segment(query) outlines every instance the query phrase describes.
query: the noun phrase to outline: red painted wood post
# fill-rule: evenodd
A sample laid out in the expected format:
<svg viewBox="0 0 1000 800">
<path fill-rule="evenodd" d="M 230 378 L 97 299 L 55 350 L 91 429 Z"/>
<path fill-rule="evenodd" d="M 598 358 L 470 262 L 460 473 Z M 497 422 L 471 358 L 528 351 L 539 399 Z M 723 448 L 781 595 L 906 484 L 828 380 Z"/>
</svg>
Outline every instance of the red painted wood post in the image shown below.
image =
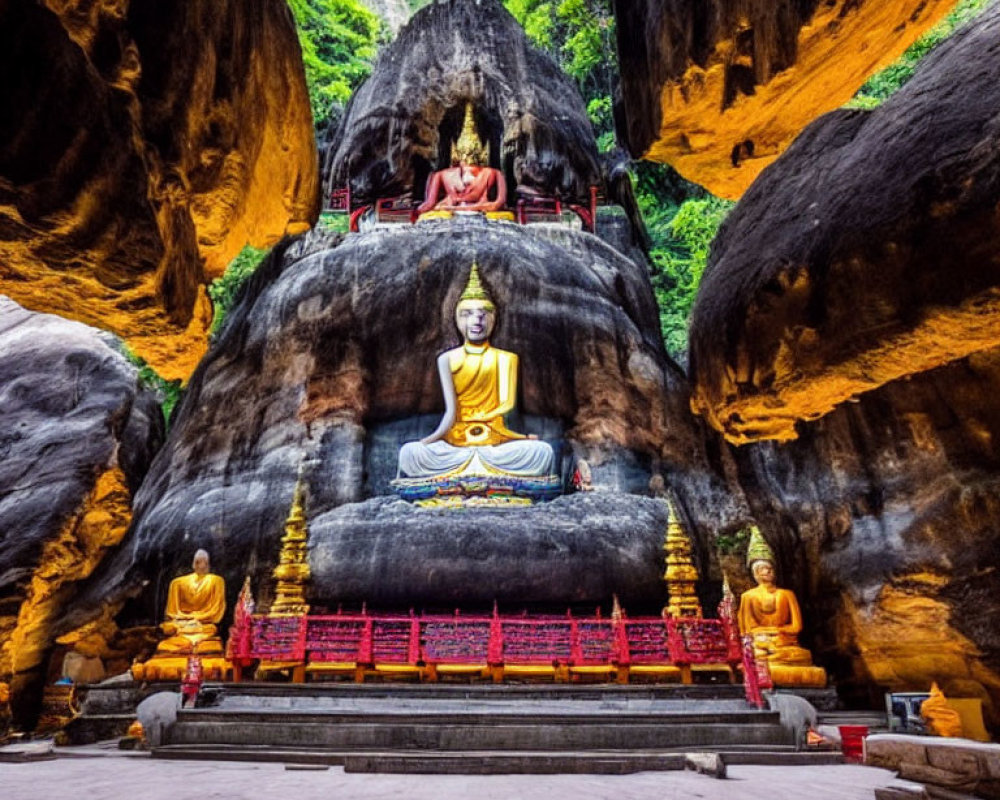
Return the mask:
<svg viewBox="0 0 1000 800">
<path fill-rule="evenodd" d="M 494 603 L 493 613 L 491 618 L 487 657 L 487 661 L 494 683 L 501 683 L 503 676 L 503 639 L 502 624 L 498 612 L 497 604 Z"/>
<path fill-rule="evenodd" d="M 408 651 L 408 661 L 411 666 L 416 666 L 420 659 L 420 620 L 415 615 L 412 608 L 410 612 L 411 618 Z"/>
<path fill-rule="evenodd" d="M 364 622 L 363 629 L 359 644 L 359 650 L 357 658 L 358 663 L 365 666 L 371 666 L 373 663 L 373 622 L 366 612 L 363 612 L 363 618 Z"/>
<path fill-rule="evenodd" d="M 570 616 L 570 665 L 578 665 L 582 663 L 584 659 L 577 620 Z"/>
</svg>

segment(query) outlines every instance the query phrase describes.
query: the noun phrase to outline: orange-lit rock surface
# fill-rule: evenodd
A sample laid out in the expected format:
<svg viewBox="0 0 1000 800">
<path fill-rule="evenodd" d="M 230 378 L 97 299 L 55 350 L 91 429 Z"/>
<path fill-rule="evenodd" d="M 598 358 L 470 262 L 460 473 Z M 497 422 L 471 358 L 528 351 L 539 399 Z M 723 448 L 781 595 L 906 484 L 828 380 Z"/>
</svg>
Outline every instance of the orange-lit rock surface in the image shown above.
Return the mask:
<svg viewBox="0 0 1000 800">
<path fill-rule="evenodd" d="M 719 231 L 698 295 L 691 324 L 692 407 L 733 442 L 794 438 L 797 421 L 818 418 L 846 400 L 898 378 L 931 369 L 1000 343 L 1000 286 L 996 266 L 1000 256 L 1000 152 L 996 145 L 1000 132 L 1000 7 L 992 4 L 973 25 L 956 34 L 927 57 L 912 80 L 880 108 L 870 111 L 837 111 L 817 120 L 752 186 Z"/>
<path fill-rule="evenodd" d="M 871 74 L 896 58 L 954 5 L 954 0 L 837 0 L 784 3 L 767 0 L 690 2 L 686 0 L 615 0 L 626 137 L 632 154 L 671 164 L 686 178 L 704 186 L 716 195 L 737 200 L 761 171 L 781 153 L 810 121 L 846 102 Z M 734 166 L 734 146 L 752 141 L 752 156 L 744 149 Z"/>
<path fill-rule="evenodd" d="M 799 440 L 784 443 L 766 442 L 735 448 L 740 483 L 779 556 L 781 577 L 800 594 L 806 627 L 803 638 L 846 695 L 877 703 L 880 690 L 925 690 L 936 680 L 947 696 L 984 698 L 987 721 L 1000 725 L 1000 545 L 1000 347 L 907 379 L 896 380 L 814 422 L 802 424 Z"/>
<path fill-rule="evenodd" d="M 0 5 L 0 105 L 4 110 L 0 130 L 0 290 L 31 309 L 52 312 L 116 332 L 167 378 L 186 378 L 204 352 L 211 308 L 204 288 L 248 242 L 260 246 L 274 242 L 289 228 L 313 221 L 317 212 L 317 169 L 313 131 L 298 42 L 290 13 L 283 0 L 247 4 L 228 0 L 192 2 L 139 0 L 96 3 L 18 2 Z"/>
<path fill-rule="evenodd" d="M 66 612 L 74 606 L 77 586 L 121 540 L 131 520 L 131 500 L 163 435 L 162 413 L 154 396 L 138 384 L 137 371 L 113 346 L 109 336 L 78 323 L 28 311 L 0 295 L 0 497 L 0 681 L 11 684 L 16 717 L 30 720 L 30 702 L 45 672 L 46 662 Z"/>
</svg>

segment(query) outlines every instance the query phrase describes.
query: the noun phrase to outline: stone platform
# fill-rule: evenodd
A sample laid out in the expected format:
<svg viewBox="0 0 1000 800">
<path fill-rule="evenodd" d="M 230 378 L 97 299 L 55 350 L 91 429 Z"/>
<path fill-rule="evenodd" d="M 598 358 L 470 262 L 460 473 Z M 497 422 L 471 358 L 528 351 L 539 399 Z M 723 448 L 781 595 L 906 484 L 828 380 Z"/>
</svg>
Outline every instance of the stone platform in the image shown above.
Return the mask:
<svg viewBox="0 0 1000 800">
<path fill-rule="evenodd" d="M 610 491 L 598 491 L 565 496 L 526 508 L 494 509 L 422 509 L 397 498 L 381 497 L 341 506 L 311 518 L 309 536 L 312 596 L 326 603 L 366 603 L 375 607 L 490 608 L 494 601 L 523 608 L 527 604 L 549 604 L 563 608 L 570 603 L 606 604 L 615 593 L 626 607 L 661 606 L 665 601 L 663 545 L 668 515 L 667 505 L 657 499 Z"/>
</svg>

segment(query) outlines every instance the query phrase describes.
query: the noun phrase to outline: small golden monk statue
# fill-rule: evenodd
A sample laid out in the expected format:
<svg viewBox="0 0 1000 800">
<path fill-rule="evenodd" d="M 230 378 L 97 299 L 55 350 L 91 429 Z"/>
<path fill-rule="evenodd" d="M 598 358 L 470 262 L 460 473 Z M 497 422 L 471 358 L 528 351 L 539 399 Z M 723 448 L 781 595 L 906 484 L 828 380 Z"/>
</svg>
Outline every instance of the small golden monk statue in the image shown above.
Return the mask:
<svg viewBox="0 0 1000 800">
<path fill-rule="evenodd" d="M 811 653 L 799 645 L 798 636 L 802 629 L 802 615 L 796 596 L 791 590 L 778 588 L 775 583 L 774 554 L 757 526 L 752 526 L 747 561 L 757 586 L 743 593 L 740 599 L 738 622 L 742 634 L 753 636 L 756 659 L 767 661 L 773 682 L 779 686 L 826 686 L 826 670 L 813 665 Z"/>
<path fill-rule="evenodd" d="M 963 729 L 961 717 L 958 712 L 949 705 L 945 696 L 935 681 L 930 687 L 930 697 L 920 705 L 920 714 L 924 721 L 929 732 L 934 735 L 948 737 L 963 737 Z"/>
<path fill-rule="evenodd" d="M 455 310 L 456 324 L 464 340 L 462 345 L 442 353 L 436 362 L 445 402 L 445 412 L 437 428 L 421 441 L 404 443 L 399 456 L 399 477 L 422 478 L 460 474 L 528 477 L 552 475 L 555 454 L 550 444 L 508 429 L 504 417 L 514 409 L 517 395 L 518 358 L 516 354 L 491 346 L 489 339 L 496 320 L 496 308 L 481 282 L 477 265 L 473 264 L 468 283 Z"/>
<path fill-rule="evenodd" d="M 497 212 L 504 208 L 506 201 L 506 182 L 501 171 L 488 166 L 489 158 L 488 146 L 483 144 L 476 132 L 471 103 L 466 105 L 463 129 L 451 152 L 451 166 L 433 173 L 428 180 L 425 200 L 417 209 L 422 214 L 433 211 L 442 212 L 462 211 L 467 212 Z"/>
<path fill-rule="evenodd" d="M 159 643 L 157 654 L 177 655 L 190 653 L 201 654 L 222 654 L 222 643 L 217 634 L 217 627 L 225 611 L 225 583 L 222 577 L 211 573 L 209 555 L 205 550 L 199 548 L 194 555 L 191 573 L 174 579 L 169 585 L 165 618 L 160 628 L 169 637 Z"/>
</svg>

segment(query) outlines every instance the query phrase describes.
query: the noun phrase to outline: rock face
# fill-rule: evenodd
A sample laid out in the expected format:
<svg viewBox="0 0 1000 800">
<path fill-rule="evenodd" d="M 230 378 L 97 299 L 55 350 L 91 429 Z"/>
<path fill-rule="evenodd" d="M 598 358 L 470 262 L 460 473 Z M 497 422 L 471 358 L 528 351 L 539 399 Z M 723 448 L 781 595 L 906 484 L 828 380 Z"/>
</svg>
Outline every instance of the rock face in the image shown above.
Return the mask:
<svg viewBox="0 0 1000 800">
<path fill-rule="evenodd" d="M 435 594 L 427 591 L 426 575 L 410 599 L 451 603 L 463 588 L 478 599 L 493 589 L 472 586 L 470 564 L 491 559 L 505 571 L 494 573 L 496 594 L 515 598 L 521 568 L 509 557 L 510 542 L 492 556 L 471 550 L 468 542 L 497 540 L 497 518 L 480 523 L 472 512 L 459 512 L 471 529 L 457 535 L 458 521 L 444 522 L 434 512 L 421 516 L 385 499 L 400 444 L 431 432 L 444 406 L 434 364 L 437 353 L 459 343 L 452 316 L 474 258 L 500 312 L 494 344 L 520 354 L 520 418 L 511 425 L 557 443 L 568 472 L 573 455 L 589 460 L 596 483 L 610 493 L 645 493 L 652 473 L 695 468 L 689 497 L 712 492 L 697 432 L 686 420 L 686 384 L 668 363 L 658 333 L 656 311 L 645 270 L 593 236 L 563 228 L 456 220 L 397 226 L 349 236 L 339 245 L 314 233 L 264 263 L 195 376 L 175 416 L 170 437 L 139 494 L 131 550 L 99 573 L 87 593 L 96 602 L 135 590 L 144 576 L 158 581 L 145 591 L 143 614 L 159 616 L 168 580 L 187 565 L 195 547 L 206 546 L 233 595 L 247 573 L 264 602 L 271 587 L 282 521 L 288 513 L 298 464 L 305 459 L 312 548 L 323 556 L 313 563 L 313 601 L 320 604 L 357 599 L 400 601 L 406 585 L 389 577 L 406 569 L 416 542 L 425 543 L 439 561 Z M 661 569 L 663 527 L 657 512 L 635 503 L 625 512 L 610 499 L 588 518 L 577 500 L 549 544 L 537 546 L 533 576 L 545 565 L 561 576 L 570 564 L 592 569 L 596 553 L 622 553 L 620 562 L 576 588 L 538 585 L 536 596 L 520 596 L 520 602 L 578 598 L 618 583 L 626 564 L 648 559 L 635 593 L 649 601 L 650 576 Z M 343 581 L 350 561 L 369 583 Z M 646 521 L 645 538 L 636 538 L 633 515 Z M 365 538 L 374 545 L 361 557 L 357 543 Z M 579 558 L 565 549 L 575 536 Z M 394 552 L 384 543 L 402 541 L 406 546 Z M 414 529 L 389 530 L 402 521 Z M 523 528 L 531 514 L 518 512 Z"/>
<path fill-rule="evenodd" d="M 494 601 L 517 612 L 529 604 L 561 611 L 571 604 L 599 605 L 617 594 L 626 608 L 658 611 L 663 604 L 663 537 L 668 515 L 666 505 L 658 500 L 608 490 L 569 495 L 531 508 L 468 512 L 420 509 L 402 500 L 384 497 L 346 505 L 317 516 L 310 524 L 312 589 L 315 596 L 359 605 L 365 601 L 379 608 L 489 608 Z"/>
<path fill-rule="evenodd" d="M 797 442 L 752 444 L 736 450 L 741 484 L 781 560 L 781 578 L 805 600 L 803 604 L 816 656 L 830 669 L 841 691 L 877 703 L 879 690 L 926 690 L 935 679 L 948 696 L 984 698 L 988 720 L 1000 724 L 1000 564 L 1000 457 L 996 445 L 1000 432 L 1000 347 L 909 379 L 892 382 L 816 422 L 804 424 Z"/>
<path fill-rule="evenodd" d="M 410 4 L 405 0 L 363 0 L 362 4 L 371 11 L 379 16 L 394 34 L 404 25 L 411 15 Z"/>
<path fill-rule="evenodd" d="M 796 420 L 817 418 L 845 400 L 900 377 L 927 370 L 1000 344 L 1000 295 L 994 266 L 1000 254 L 1000 152 L 1000 9 L 993 4 L 971 26 L 953 36 L 926 59 L 912 80 L 884 105 L 872 111 L 839 111 L 818 119 L 754 185 L 720 229 L 696 302 L 691 329 L 691 372 L 694 383 L 693 407 L 732 442 L 794 438 Z"/>
<path fill-rule="evenodd" d="M 874 71 L 890 63 L 955 4 L 949 0 L 901 0 L 892 3 L 850 0 L 779 2 L 772 0 L 714 0 L 692 3 L 685 0 L 614 0 L 625 124 L 623 134 L 633 155 L 669 163 L 688 179 L 723 197 L 737 200 L 757 177 L 814 118 L 845 103 Z"/>
<path fill-rule="evenodd" d="M 44 679 L 45 660 L 69 606 L 74 603 L 79 584 L 122 539 L 131 520 L 131 501 L 163 436 L 162 414 L 155 396 L 138 385 L 137 370 L 119 353 L 110 337 L 81 324 L 27 311 L 0 295 L 0 476 L 0 682 L 12 683 L 15 715 L 23 718 L 35 684 Z"/>
<path fill-rule="evenodd" d="M 186 378 L 204 351 L 211 310 L 203 285 L 219 275 L 247 241 L 260 246 L 276 241 L 288 228 L 302 230 L 318 213 L 318 166 L 300 51 L 292 19 L 284 0 L 248 4 L 226 0 L 194 2 L 124 0 L 103 4 L 11 2 L 0 6 L 0 65 L 5 76 L 0 94 L 4 114 L 0 129 L 0 278 L 5 292 L 27 307 L 56 313 L 115 331 L 165 376 Z"/>
<path fill-rule="evenodd" d="M 371 199 L 412 190 L 422 198 L 428 173 L 449 165 L 451 143 L 461 131 L 466 103 L 473 103 L 479 135 L 489 142 L 493 166 L 506 172 L 509 202 L 518 183 L 546 193 L 583 201 L 589 197 L 589 187 L 600 183 L 601 173 L 592 129 L 581 97 L 573 81 L 549 57 L 531 46 L 523 30 L 497 0 L 451 0 L 430 4 L 418 11 L 381 55 L 371 77 L 354 94 L 335 137 L 327 180 L 334 187 L 350 184 L 355 199 Z"/>
</svg>

